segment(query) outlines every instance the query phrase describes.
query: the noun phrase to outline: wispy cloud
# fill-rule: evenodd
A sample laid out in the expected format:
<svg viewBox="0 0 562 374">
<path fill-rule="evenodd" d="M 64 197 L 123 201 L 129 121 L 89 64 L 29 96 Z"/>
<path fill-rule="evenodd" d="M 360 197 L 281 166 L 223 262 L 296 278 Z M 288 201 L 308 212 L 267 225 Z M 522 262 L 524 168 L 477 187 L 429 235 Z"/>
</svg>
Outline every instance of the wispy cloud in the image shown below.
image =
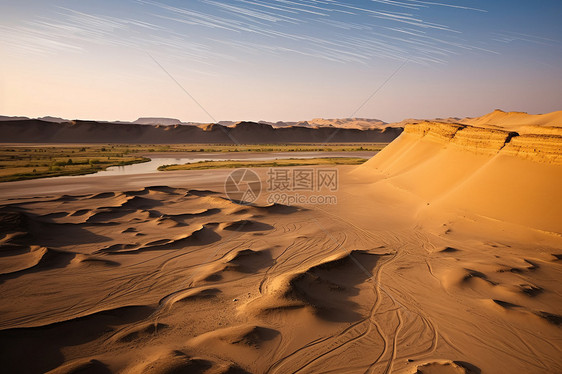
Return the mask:
<svg viewBox="0 0 562 374">
<path fill-rule="evenodd" d="M 505 31 L 498 33 L 494 33 L 494 40 L 503 43 L 507 43 L 520 42 L 559 47 L 562 46 L 562 41 L 550 38 L 546 38 L 541 36 L 524 33 L 516 32 Z"/>
<path fill-rule="evenodd" d="M 136 0 L 131 2 L 130 17 L 123 18 L 103 13 L 94 14 L 77 7 L 53 7 L 50 15 L 27 20 L 21 24 L 1 27 L 0 41 L 12 51 L 27 53 L 57 53 L 64 50 L 80 52 L 92 45 L 115 46 L 153 50 L 210 65 L 214 59 L 238 59 L 240 48 L 250 53 L 292 54 L 341 63 L 367 63 L 374 58 L 387 58 L 401 60 L 407 57 L 410 61 L 425 64 L 446 62 L 447 57 L 468 49 L 484 51 L 488 49 L 471 45 L 458 36 L 459 32 L 449 25 L 423 20 L 420 10 L 436 7 L 448 7 L 458 12 L 483 11 L 454 2 L 437 2 L 417 0 L 374 0 L 363 2 L 361 6 L 351 1 L 320 0 L 235 0 L 224 2 L 213 0 L 194 0 L 180 6 L 161 0 Z M 497 36 L 503 42 L 510 39 L 505 36 Z"/>
</svg>

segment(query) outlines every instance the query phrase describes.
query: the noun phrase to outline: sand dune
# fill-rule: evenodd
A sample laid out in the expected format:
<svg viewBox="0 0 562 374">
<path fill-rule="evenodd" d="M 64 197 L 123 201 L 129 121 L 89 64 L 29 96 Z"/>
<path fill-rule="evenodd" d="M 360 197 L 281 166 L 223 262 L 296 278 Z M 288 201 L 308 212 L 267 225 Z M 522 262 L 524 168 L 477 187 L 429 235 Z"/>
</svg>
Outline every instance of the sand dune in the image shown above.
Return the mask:
<svg viewBox="0 0 562 374">
<path fill-rule="evenodd" d="M 423 122 L 406 126 L 404 134 L 378 155 L 366 163 L 356 172 L 368 178 L 372 177 L 371 170 L 375 169 L 384 173 L 386 181 L 414 193 L 427 202 L 428 210 L 452 207 L 500 220 L 558 233 L 562 232 L 559 214 L 562 209 L 562 202 L 558 190 L 562 182 L 562 127 L 557 135 L 543 134 L 520 135 L 515 132 L 456 124 Z"/>
<path fill-rule="evenodd" d="M 505 112 L 499 109 L 480 117 L 472 118 L 468 118 L 458 121 L 461 123 L 475 126 L 488 127 L 497 127 L 513 131 L 518 131 L 522 133 L 528 133 L 556 131 L 560 136 L 560 130 L 562 127 L 562 111 L 558 111 L 550 113 L 544 114 L 531 115 L 524 112 Z"/>
<path fill-rule="evenodd" d="M 337 128 L 358 129 L 362 130 L 373 129 L 377 128 L 382 129 L 386 128 L 388 124 L 383 121 L 375 119 L 358 118 L 330 119 L 316 118 L 311 120 L 298 122 L 295 126 L 308 126 L 320 128 L 321 127 L 333 127 Z"/>
<path fill-rule="evenodd" d="M 195 189 L 198 173 L 186 170 L 175 185 L 132 188 L 134 177 L 123 177 L 121 190 L 109 191 L 99 184 L 60 196 L 42 196 L 2 199 L 0 209 L 0 349 L 2 370 L 17 373 L 140 373 L 392 373 L 430 373 L 561 372 L 562 272 L 562 200 L 558 190 L 562 180 L 559 135 L 551 133 L 525 134 L 493 124 L 432 122 L 406 126 L 404 133 L 370 161 L 359 167 L 341 166 L 337 205 L 293 207 L 259 201 L 254 205 L 241 205 L 225 198 L 221 190 Z M 200 184 L 210 184 L 207 175 Z M 34 180 L 19 185 L 34 185 Z"/>
</svg>

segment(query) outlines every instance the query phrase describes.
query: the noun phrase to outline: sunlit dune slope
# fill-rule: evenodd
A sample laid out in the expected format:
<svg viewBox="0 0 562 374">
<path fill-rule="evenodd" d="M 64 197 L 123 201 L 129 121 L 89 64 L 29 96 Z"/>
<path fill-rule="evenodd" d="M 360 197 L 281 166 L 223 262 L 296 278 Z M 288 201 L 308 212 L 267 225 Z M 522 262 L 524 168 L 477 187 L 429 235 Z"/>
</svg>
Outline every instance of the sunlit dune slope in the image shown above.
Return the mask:
<svg viewBox="0 0 562 374">
<path fill-rule="evenodd" d="M 515 124 L 529 132 L 533 128 L 531 124 L 552 124 L 561 116 L 562 111 L 540 116 L 513 113 L 496 112 L 471 120 L 474 125 L 432 122 L 424 122 L 406 125 L 404 133 L 375 157 L 358 169 L 356 173 L 372 178 L 372 169 L 380 170 L 389 183 L 407 190 L 424 199 L 432 209 L 436 207 L 457 208 L 495 219 L 520 224 L 547 231 L 562 232 L 562 223 L 556 219 L 562 209 L 562 197 L 559 192 L 562 181 L 562 128 L 548 127 L 548 133 L 541 131 L 521 133 L 504 129 L 503 125 L 514 128 Z M 489 122 L 494 123 L 494 128 L 489 127 Z"/>
<path fill-rule="evenodd" d="M 506 112 L 499 109 L 480 117 L 464 119 L 458 122 L 465 124 L 476 126 L 489 127 L 493 126 L 523 133 L 544 133 L 559 134 L 562 127 L 562 111 L 557 111 L 545 114 L 530 115 L 524 112 Z M 553 130 L 552 127 L 557 128 Z"/>
</svg>

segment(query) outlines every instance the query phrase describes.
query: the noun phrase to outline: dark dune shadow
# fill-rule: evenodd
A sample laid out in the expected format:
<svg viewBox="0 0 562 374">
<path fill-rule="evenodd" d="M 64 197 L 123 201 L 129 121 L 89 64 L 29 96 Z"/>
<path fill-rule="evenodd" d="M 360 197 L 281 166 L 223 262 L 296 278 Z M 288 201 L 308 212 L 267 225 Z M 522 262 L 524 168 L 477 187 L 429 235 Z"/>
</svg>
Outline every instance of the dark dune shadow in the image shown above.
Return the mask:
<svg viewBox="0 0 562 374">
<path fill-rule="evenodd" d="M 459 250 L 455 248 L 451 247 L 447 247 L 443 249 L 439 252 L 444 253 L 451 253 L 458 252 Z"/>
<path fill-rule="evenodd" d="M 236 271 L 247 273 L 253 273 L 257 272 L 262 269 L 269 267 L 274 263 L 273 257 L 269 251 L 254 251 L 249 249 L 245 249 L 236 253 L 233 257 L 228 260 L 228 264 L 234 265 Z"/>
<path fill-rule="evenodd" d="M 214 191 L 208 190 L 189 190 L 186 192 L 186 196 L 192 195 L 200 197 L 204 197 L 217 194 L 219 193 Z"/>
<path fill-rule="evenodd" d="M 16 278 L 28 274 L 36 273 L 42 271 L 64 268 L 69 265 L 71 261 L 75 258 L 76 254 L 69 252 L 59 251 L 47 248 L 42 256 L 36 264 L 27 268 L 10 273 L 0 274 L 0 284 L 4 283 L 7 280 Z"/>
<path fill-rule="evenodd" d="M 112 372 L 107 365 L 102 362 L 98 360 L 93 359 L 89 360 L 80 360 L 69 363 L 55 369 L 51 374 L 111 374 Z"/>
<path fill-rule="evenodd" d="M 32 223 L 30 232 L 33 237 L 33 242 L 28 244 L 33 244 L 50 247 L 59 247 L 73 245 L 78 245 L 88 243 L 100 243 L 110 241 L 113 239 L 111 238 L 94 233 L 82 225 L 66 223 L 42 222 L 38 224 Z"/>
<path fill-rule="evenodd" d="M 118 244 L 103 248 L 94 253 L 105 253 L 109 255 L 130 255 L 148 251 L 169 250 L 178 250 L 193 246 L 199 246 L 211 244 L 220 241 L 222 237 L 218 234 L 208 225 L 204 225 L 203 227 L 182 238 L 158 241 L 153 242 L 156 244 L 149 244 L 142 246 L 138 246 L 134 244 Z"/>
<path fill-rule="evenodd" d="M 83 317 L 39 327 L 9 329 L 0 331 L 0 361 L 2 365 L 2 371 L 6 373 L 44 373 L 57 367 L 66 361 L 61 349 L 68 346 L 80 345 L 97 339 L 116 330 L 116 327 L 145 319 L 152 314 L 153 308 L 146 306 L 128 306 L 105 311 L 102 311 Z"/>
<path fill-rule="evenodd" d="M 220 213 L 222 209 L 216 208 L 210 208 L 204 210 L 200 212 L 192 213 L 185 213 L 171 214 L 163 213 L 157 210 L 149 210 L 151 217 L 162 218 L 166 218 L 171 219 L 177 222 L 182 222 L 186 220 L 198 217 L 205 217 L 214 215 Z"/>
<path fill-rule="evenodd" d="M 382 255 L 371 254 L 359 251 L 352 251 L 350 254 L 338 260 L 332 261 L 313 267 L 291 279 L 289 291 L 285 296 L 291 298 L 303 300 L 307 304 L 313 307 L 319 317 L 332 322 L 351 322 L 359 320 L 363 317 L 357 310 L 359 305 L 349 298 L 358 295 L 359 290 L 356 286 L 362 284 L 372 276 L 370 272 L 375 268 Z"/>
<path fill-rule="evenodd" d="M 55 247 L 88 243 L 97 243 L 111 240 L 110 238 L 93 233 L 82 226 L 82 224 L 64 223 L 57 223 L 52 218 L 39 216 L 17 209 L 11 209 L 9 210 L 0 208 L 0 238 L 4 238 L 8 235 L 19 234 L 10 240 L 10 244 L 31 245 L 36 245 L 48 247 Z"/>
<path fill-rule="evenodd" d="M 520 307 L 519 305 L 504 301 L 496 299 L 491 300 L 498 305 L 506 309 L 512 309 Z"/>
<path fill-rule="evenodd" d="M 551 324 L 558 326 L 562 325 L 562 316 L 560 315 L 555 314 L 542 311 L 539 311 L 535 313 L 536 315 L 542 318 Z"/>
<path fill-rule="evenodd" d="M 9 243 L 4 243 L 0 244 L 0 258 L 5 257 L 17 256 L 22 254 L 29 253 L 30 251 L 30 247 L 26 245 L 21 244 Z"/>
<path fill-rule="evenodd" d="M 456 365 L 460 366 L 467 370 L 467 374 L 481 374 L 481 369 L 474 365 L 464 361 L 453 361 Z"/>
<path fill-rule="evenodd" d="M 274 227 L 268 224 L 252 220 L 241 220 L 233 222 L 226 223 L 222 226 L 224 230 L 235 231 L 246 232 L 259 231 L 263 231 L 272 230 Z"/>
</svg>

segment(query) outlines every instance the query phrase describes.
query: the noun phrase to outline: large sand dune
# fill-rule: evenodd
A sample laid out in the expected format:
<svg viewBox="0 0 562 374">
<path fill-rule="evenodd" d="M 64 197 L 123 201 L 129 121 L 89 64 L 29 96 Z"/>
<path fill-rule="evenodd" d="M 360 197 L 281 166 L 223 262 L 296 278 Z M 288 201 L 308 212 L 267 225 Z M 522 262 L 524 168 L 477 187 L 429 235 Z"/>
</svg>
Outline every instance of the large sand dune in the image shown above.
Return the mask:
<svg viewBox="0 0 562 374">
<path fill-rule="evenodd" d="M 337 206 L 239 205 L 225 198 L 219 188 L 199 172 L 179 172 L 163 186 L 110 189 L 111 184 L 125 186 L 141 182 L 133 176 L 92 185 L 51 180 L 17 182 L 25 196 L 2 200 L 0 243 L 0 361 L 5 372 L 242 373 L 553 373 L 562 371 L 562 287 L 562 198 L 558 190 L 562 180 L 559 134 L 523 134 L 497 127 L 430 122 L 408 125 L 402 135 L 383 151 L 361 167 L 339 167 L 341 178 Z M 41 193 L 67 188 L 67 195 Z"/>
<path fill-rule="evenodd" d="M 502 129 L 493 129 L 467 125 L 430 122 L 406 125 L 404 134 L 356 172 L 368 178 L 374 176 L 371 170 L 375 169 L 385 174 L 385 182 L 407 189 L 426 201 L 432 208 L 454 207 L 490 218 L 524 225 L 558 233 L 562 232 L 562 223 L 559 218 L 562 210 L 562 201 L 559 190 L 562 185 L 562 127 L 549 127 L 550 133 L 522 134 Z M 511 127 L 511 116 L 503 112 L 500 117 L 506 117 Z M 549 116 L 562 119 L 560 111 Z M 537 116 L 529 116 L 533 122 Z M 473 120 L 479 124 L 482 119 Z M 519 120 L 524 122 L 518 113 Z"/>
</svg>

